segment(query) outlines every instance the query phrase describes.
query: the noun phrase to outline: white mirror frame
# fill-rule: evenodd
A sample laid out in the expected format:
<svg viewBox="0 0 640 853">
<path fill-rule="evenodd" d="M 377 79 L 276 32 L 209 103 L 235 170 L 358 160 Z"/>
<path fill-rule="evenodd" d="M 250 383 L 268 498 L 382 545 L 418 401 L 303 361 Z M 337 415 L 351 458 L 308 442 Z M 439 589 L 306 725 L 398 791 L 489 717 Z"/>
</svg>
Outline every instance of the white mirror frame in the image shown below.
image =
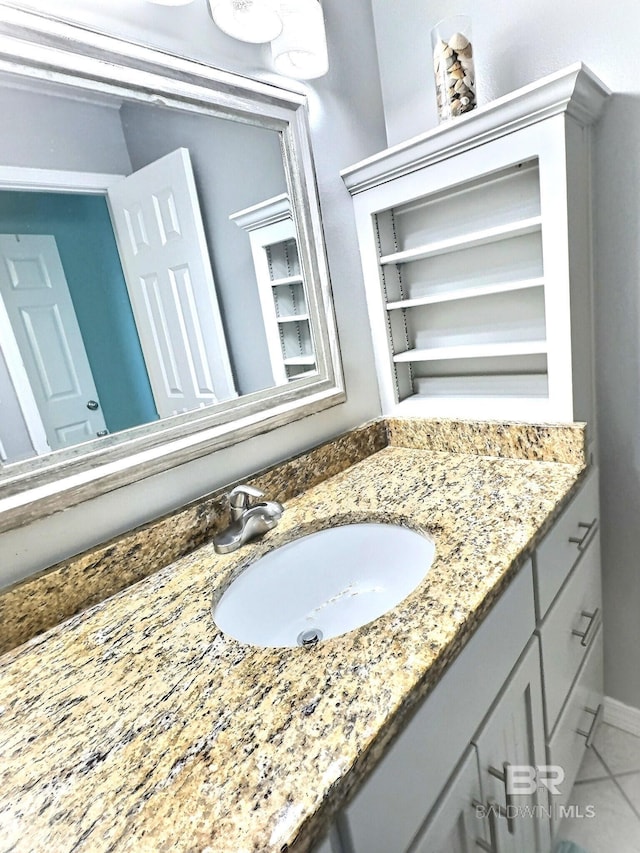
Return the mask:
<svg viewBox="0 0 640 853">
<path fill-rule="evenodd" d="M 317 370 L 314 375 L 237 398 L 232 401 L 149 424 L 21 462 L 0 466 L 0 533 L 265 432 L 346 400 L 311 149 L 307 105 L 305 96 L 169 54 L 3 5 L 0 26 L 0 71 L 35 81 L 40 79 L 123 95 L 134 91 L 145 101 L 261 125 L 281 133 L 284 170 L 299 240 L 299 248 L 313 330 Z"/>
</svg>

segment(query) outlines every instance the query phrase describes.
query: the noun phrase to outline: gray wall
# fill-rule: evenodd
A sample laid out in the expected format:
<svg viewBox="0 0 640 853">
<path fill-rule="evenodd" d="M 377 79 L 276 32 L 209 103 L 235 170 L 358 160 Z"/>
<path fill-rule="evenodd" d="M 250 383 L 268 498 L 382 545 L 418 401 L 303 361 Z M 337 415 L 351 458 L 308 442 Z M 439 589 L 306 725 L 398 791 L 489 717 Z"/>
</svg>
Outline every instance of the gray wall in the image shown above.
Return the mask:
<svg viewBox="0 0 640 853">
<path fill-rule="evenodd" d="M 0 583 L 8 583 L 169 510 L 266 465 L 279 461 L 374 417 L 380 412 L 362 279 L 350 198 L 339 176 L 340 169 L 383 148 L 386 145 L 370 1 L 345 4 L 342 0 L 324 0 L 331 68 L 327 76 L 308 85 L 289 84 L 309 94 L 312 138 L 348 396 L 346 403 L 208 457 L 122 489 L 26 527 L 0 536 Z M 220 33 L 209 18 L 205 0 L 183 7 L 167 7 L 128 0 L 115 0 L 98 8 L 94 0 L 69 0 L 53 3 L 49 0 L 32 0 L 23 6 L 50 12 L 120 37 L 141 41 L 230 70 L 288 85 L 288 80 L 268 74 L 264 48 L 243 44 Z"/>
<path fill-rule="evenodd" d="M 117 107 L 102 106 L 47 94 L 43 94 L 0 85 L 0 113 L 7 121 L 0 136 L 0 164 L 35 168 L 110 173 L 126 175 L 132 171 Z"/>
<path fill-rule="evenodd" d="M 640 243 L 638 236 L 640 225 L 640 55 L 634 35 L 640 22 L 637 0 L 622 0 L 612 5 L 590 0 L 559 3 L 554 0 L 513 0 L 508 4 L 491 0 L 476 0 L 473 4 L 436 0 L 426 4 L 419 0 L 373 0 L 388 141 L 392 144 L 436 126 L 435 95 L 430 64 L 429 28 L 444 16 L 469 12 L 472 16 L 480 104 L 580 60 L 586 63 L 615 93 L 594 133 L 594 199 L 596 282 L 595 302 L 599 449 L 600 458 L 605 622 L 605 666 L 607 694 L 623 702 L 640 708 L 640 668 L 636 662 L 640 642 L 640 573 L 638 563 L 640 548 L 640 328 Z"/>
</svg>

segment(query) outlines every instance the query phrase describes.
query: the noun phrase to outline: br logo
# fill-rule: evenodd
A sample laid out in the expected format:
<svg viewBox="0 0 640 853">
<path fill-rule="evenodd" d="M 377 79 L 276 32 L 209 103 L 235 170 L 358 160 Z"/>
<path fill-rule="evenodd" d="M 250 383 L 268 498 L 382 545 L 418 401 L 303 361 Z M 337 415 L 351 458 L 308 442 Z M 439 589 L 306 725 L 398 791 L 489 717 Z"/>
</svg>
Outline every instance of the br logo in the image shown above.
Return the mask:
<svg viewBox="0 0 640 853">
<path fill-rule="evenodd" d="M 561 793 L 559 788 L 565 777 L 564 769 L 557 765 L 543 765 L 539 766 L 519 765 L 507 765 L 505 769 L 506 773 L 506 792 L 510 795 L 529 795 L 535 793 L 538 788 L 542 786 L 548 790 L 550 794 L 557 795 Z"/>
</svg>

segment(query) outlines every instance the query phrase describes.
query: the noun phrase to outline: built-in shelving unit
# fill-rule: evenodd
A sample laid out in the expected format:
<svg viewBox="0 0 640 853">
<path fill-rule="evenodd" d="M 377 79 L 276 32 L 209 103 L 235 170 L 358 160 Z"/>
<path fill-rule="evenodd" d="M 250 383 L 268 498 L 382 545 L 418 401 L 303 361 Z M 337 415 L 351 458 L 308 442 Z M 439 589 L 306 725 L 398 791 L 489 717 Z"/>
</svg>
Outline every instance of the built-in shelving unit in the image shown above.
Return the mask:
<svg viewBox="0 0 640 853">
<path fill-rule="evenodd" d="M 551 420 L 592 419 L 591 290 L 588 138 L 584 130 L 598 115 L 608 91 L 583 65 L 577 65 L 343 171 L 343 176 L 354 202 L 383 409 L 385 413 Z"/>
<path fill-rule="evenodd" d="M 282 384 L 315 371 L 316 365 L 311 328 L 303 276 L 301 271 L 295 227 L 291 214 L 288 196 L 283 194 L 233 214 L 230 219 L 247 231 L 251 245 L 271 364 L 275 384 Z"/>
<path fill-rule="evenodd" d="M 384 305 L 387 313 L 389 340 L 398 389 L 410 388 L 412 396 L 447 395 L 477 398 L 485 394 L 512 396 L 534 381 L 539 389 L 545 386 L 547 345 L 546 334 L 538 163 L 536 159 L 487 174 L 482 181 L 474 177 L 451 188 L 378 212 L 373 216 Z M 522 387 L 500 377 L 527 377 Z"/>
</svg>

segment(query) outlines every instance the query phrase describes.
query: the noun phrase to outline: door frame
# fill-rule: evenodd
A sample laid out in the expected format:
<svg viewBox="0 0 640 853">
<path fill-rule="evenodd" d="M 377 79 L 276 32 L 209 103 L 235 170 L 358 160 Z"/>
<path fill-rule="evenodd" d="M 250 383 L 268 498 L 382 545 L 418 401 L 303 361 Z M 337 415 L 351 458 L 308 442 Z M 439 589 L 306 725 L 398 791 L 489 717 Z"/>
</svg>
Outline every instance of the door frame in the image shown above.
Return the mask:
<svg viewBox="0 0 640 853">
<path fill-rule="evenodd" d="M 18 166 L 0 166 L 0 190 L 43 192 L 73 192 L 77 194 L 103 195 L 106 199 L 108 187 L 127 176 L 113 173 L 99 173 L 33 168 Z M 23 364 L 3 299 L 0 294 L 0 346 L 6 361 L 7 367 L 34 451 L 38 456 L 52 452 L 47 440 L 43 423 Z"/>
<path fill-rule="evenodd" d="M 4 190 L 52 192 L 72 192 L 80 194 L 100 194 L 106 196 L 108 188 L 118 181 L 124 179 L 126 175 L 111 173 L 100 173 L 47 169 L 33 168 L 18 166 L 0 166 L 0 189 Z"/>
<path fill-rule="evenodd" d="M 24 422 L 29 439 L 34 451 L 38 456 L 51 452 L 43 422 L 27 375 L 4 301 L 0 293 L 0 350 L 3 354 L 9 376 Z"/>
</svg>

